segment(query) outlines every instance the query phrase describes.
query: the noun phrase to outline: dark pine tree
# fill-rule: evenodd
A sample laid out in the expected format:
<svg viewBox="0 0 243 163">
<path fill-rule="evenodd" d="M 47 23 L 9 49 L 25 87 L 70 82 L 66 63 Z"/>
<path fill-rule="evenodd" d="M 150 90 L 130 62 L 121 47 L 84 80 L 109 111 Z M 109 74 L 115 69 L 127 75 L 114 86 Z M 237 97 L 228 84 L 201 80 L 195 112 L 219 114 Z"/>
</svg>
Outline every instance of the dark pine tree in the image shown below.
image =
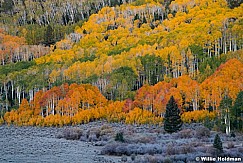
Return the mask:
<svg viewBox="0 0 243 163">
<path fill-rule="evenodd" d="M 54 36 L 54 31 L 50 24 L 47 26 L 47 28 L 45 32 L 44 44 L 48 46 L 49 46 L 55 43 Z"/>
<path fill-rule="evenodd" d="M 233 122 L 232 125 L 233 123 L 233 128 L 239 130 L 243 130 L 243 91 L 242 91 L 240 92 L 239 92 L 236 99 L 233 108 L 232 106 L 231 114 Z"/>
<path fill-rule="evenodd" d="M 213 147 L 217 149 L 219 153 L 222 153 L 223 151 L 222 142 L 218 134 L 217 133 L 214 139 Z"/>
<path fill-rule="evenodd" d="M 2 11 L 8 14 L 11 14 L 12 16 L 13 12 L 14 4 L 13 0 L 4 0 L 2 3 L 2 7 L 0 9 L 0 13 Z"/>
<path fill-rule="evenodd" d="M 166 111 L 164 119 L 164 127 L 165 131 L 169 132 L 170 133 L 176 132 L 177 131 L 181 128 L 182 124 L 182 121 L 180 115 L 180 111 L 177 104 L 176 104 L 175 100 L 173 96 L 172 95 L 169 101 L 166 106 Z"/>
</svg>

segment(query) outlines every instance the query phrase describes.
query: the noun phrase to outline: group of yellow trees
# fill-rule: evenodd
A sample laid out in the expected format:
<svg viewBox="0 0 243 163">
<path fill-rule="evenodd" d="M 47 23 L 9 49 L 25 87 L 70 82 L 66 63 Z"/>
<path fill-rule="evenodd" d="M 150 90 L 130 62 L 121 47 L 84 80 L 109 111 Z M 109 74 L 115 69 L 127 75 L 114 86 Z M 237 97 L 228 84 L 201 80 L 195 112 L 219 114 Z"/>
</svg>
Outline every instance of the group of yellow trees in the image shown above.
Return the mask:
<svg viewBox="0 0 243 163">
<path fill-rule="evenodd" d="M 134 101 L 128 99 L 124 101 L 108 101 L 100 92 L 97 87 L 87 84 L 77 85 L 79 84 L 64 84 L 58 87 L 54 87 L 46 92 L 40 91 L 36 93 L 33 99 L 30 103 L 25 99 L 23 100 L 18 110 L 13 110 L 5 114 L 4 119 L 8 124 L 25 125 L 56 126 L 60 126 L 70 124 L 79 124 L 86 123 L 97 120 L 106 120 L 109 122 L 123 122 L 131 124 L 143 124 L 147 123 L 152 124 L 161 124 L 163 115 L 169 98 L 173 95 L 182 113 L 182 120 L 185 122 L 199 122 L 205 120 L 206 117 L 213 119 L 219 112 L 218 106 L 223 97 L 228 96 L 234 100 L 236 99 L 238 93 L 243 90 L 243 64 L 235 58 L 220 66 L 216 72 L 202 83 L 199 84 L 188 76 L 183 76 L 173 79 L 169 82 L 160 82 L 153 86 L 145 85 L 137 91 Z M 213 106 L 213 112 L 208 111 L 209 106 Z M 186 112 L 191 105 L 191 112 Z"/>
<path fill-rule="evenodd" d="M 157 20 L 157 16 L 163 17 L 166 12 L 164 6 L 159 3 L 153 2 L 139 6 L 134 6 L 130 4 L 126 4 L 115 7 L 105 7 L 97 14 L 91 15 L 88 21 L 81 27 L 76 27 L 76 33 L 82 36 L 80 40 L 76 45 L 66 39 L 59 42 L 56 50 L 51 54 L 36 60 L 37 64 L 51 63 L 55 63 L 56 67 L 50 74 L 51 81 L 54 82 L 61 78 L 64 80 L 83 80 L 93 75 L 101 76 L 105 73 L 110 73 L 117 68 L 127 66 L 132 68 L 137 75 L 142 71 L 141 61 L 137 56 L 153 55 L 160 56 L 165 63 L 166 74 L 173 78 L 186 74 L 193 78 L 200 73 L 198 69 L 199 62 L 203 61 L 202 57 L 218 57 L 221 53 L 225 53 L 241 49 L 242 39 L 242 28 L 241 24 L 242 18 L 242 5 L 233 9 L 229 9 L 225 0 L 215 1 L 208 0 L 202 1 L 194 1 L 190 0 L 184 1 L 176 0 L 171 3 L 170 8 L 176 15 L 169 14 L 167 19 Z M 203 55 L 191 50 L 190 46 L 195 44 L 203 48 Z M 89 60 L 85 62 L 79 60 L 85 58 Z M 65 67 L 58 66 L 61 62 Z"/>
</svg>

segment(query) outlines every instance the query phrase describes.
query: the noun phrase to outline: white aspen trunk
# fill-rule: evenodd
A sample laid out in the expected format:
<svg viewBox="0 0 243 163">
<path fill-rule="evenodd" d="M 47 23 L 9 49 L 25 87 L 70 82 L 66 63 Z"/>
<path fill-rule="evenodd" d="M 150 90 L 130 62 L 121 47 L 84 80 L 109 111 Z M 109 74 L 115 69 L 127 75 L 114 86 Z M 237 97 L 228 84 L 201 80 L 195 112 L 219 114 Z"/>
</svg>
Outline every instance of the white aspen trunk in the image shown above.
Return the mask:
<svg viewBox="0 0 243 163">
<path fill-rule="evenodd" d="M 232 49 L 232 37 L 230 32 L 230 34 L 229 38 L 230 36 L 229 41 L 230 45 L 229 46 L 229 50 L 231 53 Z"/>
<path fill-rule="evenodd" d="M 30 96 L 29 102 L 33 100 L 34 92 L 32 88 L 30 91 L 29 89 L 29 98 Z"/>
<path fill-rule="evenodd" d="M 195 101 L 196 100 L 192 99 L 193 109 L 194 112 L 196 109 L 195 105 Z"/>
<path fill-rule="evenodd" d="M 215 52 L 215 56 L 219 55 L 218 54 L 217 44 L 217 40 L 215 40 L 214 50 Z"/>
<path fill-rule="evenodd" d="M 234 51 L 237 51 L 237 47 L 236 38 L 234 38 L 234 44 L 233 42 L 234 46 Z"/>
<path fill-rule="evenodd" d="M 17 86 L 17 95 L 18 103 L 20 106 L 21 98 L 21 94 L 19 86 Z"/>
<path fill-rule="evenodd" d="M 220 50 L 223 51 L 223 37 L 221 37 L 220 42 Z"/>
<path fill-rule="evenodd" d="M 14 98 L 14 85 L 12 79 L 11 81 L 11 95 L 12 101 Z"/>
<path fill-rule="evenodd" d="M 6 98 L 5 101 L 6 111 L 8 111 L 8 92 L 7 87 L 5 82 L 4 80 L 3 87 L 4 85 L 5 97 Z"/>
<path fill-rule="evenodd" d="M 41 108 L 41 116 L 44 118 L 43 108 Z"/>
<path fill-rule="evenodd" d="M 50 115 L 48 113 L 49 109 L 48 111 L 48 104 L 46 107 L 46 116 Z"/>
<path fill-rule="evenodd" d="M 229 135 L 230 133 L 230 120 L 228 114 L 228 110 L 225 116 L 225 120 L 226 130 L 226 134 Z"/>
<path fill-rule="evenodd" d="M 205 105 L 204 109 L 206 109 L 207 105 L 207 101 L 205 97 Z"/>
<path fill-rule="evenodd" d="M 210 58 L 211 58 L 210 54 L 209 53 L 209 48 L 207 48 L 207 53 Z"/>
<path fill-rule="evenodd" d="M 55 108 L 54 101 L 54 95 L 51 101 L 51 111 L 54 116 L 55 112 L 54 106 Z"/>
<path fill-rule="evenodd" d="M 228 53 L 227 52 L 227 44 L 225 40 L 224 45 L 224 54 Z"/>
<path fill-rule="evenodd" d="M 23 100 L 25 98 L 25 94 L 24 93 L 26 92 L 22 91 Z"/>
</svg>

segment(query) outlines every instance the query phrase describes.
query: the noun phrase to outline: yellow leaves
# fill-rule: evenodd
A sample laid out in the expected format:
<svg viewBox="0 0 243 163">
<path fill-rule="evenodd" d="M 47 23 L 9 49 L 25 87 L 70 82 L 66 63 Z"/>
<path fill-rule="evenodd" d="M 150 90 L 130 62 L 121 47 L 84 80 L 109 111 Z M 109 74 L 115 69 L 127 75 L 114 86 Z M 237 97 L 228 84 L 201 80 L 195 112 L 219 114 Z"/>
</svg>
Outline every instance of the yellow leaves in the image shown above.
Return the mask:
<svg viewBox="0 0 243 163">
<path fill-rule="evenodd" d="M 180 49 L 184 49 L 188 48 L 190 44 L 188 40 L 189 39 L 183 39 L 181 40 L 179 45 Z"/>
<path fill-rule="evenodd" d="M 1 116 L 0 121 L 0 125 L 4 124 L 4 120 Z"/>
<path fill-rule="evenodd" d="M 18 110 L 12 110 L 11 112 L 7 112 L 4 116 L 4 119 L 7 124 L 12 124 L 12 123 L 16 125 L 22 126 L 23 125 L 29 125 L 30 120 L 33 115 L 33 109 L 31 109 L 27 100 L 25 99 L 23 99 L 21 104 Z M 31 123 L 33 123 L 32 121 Z"/>
<path fill-rule="evenodd" d="M 63 125 L 67 125 L 71 124 L 71 118 L 67 116 L 61 116 L 58 114 L 54 115 L 50 115 L 44 118 L 43 121 L 44 119 L 42 126 L 49 126 L 47 127 L 55 126 L 57 127 L 58 126 L 62 127 Z"/>
<path fill-rule="evenodd" d="M 59 78 L 60 74 L 60 70 L 53 70 L 49 76 L 50 83 L 51 82 L 53 83 L 56 82 L 58 76 Z"/>
<path fill-rule="evenodd" d="M 64 77 L 66 77 L 68 79 L 76 79 L 74 78 L 81 80 L 82 80 L 89 77 L 93 74 L 94 74 L 96 67 L 96 66 L 95 62 L 91 62 L 87 61 L 89 62 L 75 62 L 74 64 L 64 71 Z"/>
<path fill-rule="evenodd" d="M 17 118 L 18 120 L 18 115 L 16 111 L 15 110 L 11 110 L 10 112 L 5 113 L 4 118 L 5 122 L 9 125 L 13 123 L 16 124 Z"/>
<path fill-rule="evenodd" d="M 91 121 L 102 119 L 106 119 L 109 122 L 119 122 L 123 120 L 126 113 L 122 112 L 122 107 L 124 106 L 124 102 L 120 102 L 118 101 L 113 103 L 112 103 L 105 107 L 106 108 L 101 107 L 88 109 L 84 110 L 84 109 L 79 110 L 79 112 L 73 116 L 72 120 L 73 124 L 78 124 L 87 123 Z"/>
<path fill-rule="evenodd" d="M 181 118 L 184 123 L 199 122 L 203 122 L 207 117 L 212 120 L 213 119 L 217 116 L 216 112 L 210 112 L 206 110 L 194 110 L 196 111 L 184 112 L 181 116 Z"/>
<path fill-rule="evenodd" d="M 72 43 L 70 39 L 65 39 L 63 40 L 62 40 L 56 43 L 56 48 L 59 49 L 63 50 L 67 50 L 71 48 L 73 43 Z"/>
<path fill-rule="evenodd" d="M 69 63 L 75 58 L 75 54 L 73 50 L 71 49 L 67 50 L 57 49 L 55 51 L 48 55 L 35 59 L 35 61 L 37 65 L 47 63 Z"/>
<path fill-rule="evenodd" d="M 161 124 L 162 122 L 162 118 L 154 116 L 152 112 L 146 110 L 142 110 L 142 109 L 136 107 L 136 108 L 132 109 L 134 110 L 129 111 L 129 112 L 126 116 L 126 120 L 124 121 L 128 124 L 140 124 L 138 125 L 145 124 Z"/>
</svg>

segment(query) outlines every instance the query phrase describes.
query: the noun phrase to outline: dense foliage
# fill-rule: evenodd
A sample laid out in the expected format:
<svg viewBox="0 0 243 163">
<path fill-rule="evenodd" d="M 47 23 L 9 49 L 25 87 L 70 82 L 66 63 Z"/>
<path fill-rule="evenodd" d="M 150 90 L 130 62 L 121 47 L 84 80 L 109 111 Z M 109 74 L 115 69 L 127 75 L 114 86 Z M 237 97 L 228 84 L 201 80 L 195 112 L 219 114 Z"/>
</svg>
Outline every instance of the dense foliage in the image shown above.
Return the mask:
<svg viewBox="0 0 243 163">
<path fill-rule="evenodd" d="M 229 111 L 229 118 L 227 118 L 234 129 L 242 130 L 242 106 L 240 102 L 243 85 L 243 30 L 242 25 L 243 19 L 243 5 L 239 3 L 228 2 L 224 0 L 213 1 L 209 0 L 196 1 L 192 0 L 158 1 L 149 0 L 129 1 L 110 0 L 69 2 L 55 1 L 18 1 L 12 0 L 14 7 L 5 2 L 1 2 L 1 21 L 3 29 L 0 34 L 0 107 L 2 116 L 5 112 L 4 120 L 8 123 L 13 123 L 21 125 L 53 125 L 76 124 L 102 119 L 109 121 L 144 124 L 142 123 L 161 124 L 170 96 L 173 96 L 182 114 L 182 121 L 187 122 L 203 122 L 206 118 L 213 119 L 217 117 L 223 120 L 226 114 L 225 110 Z M 232 101 L 229 109 L 220 104 L 225 97 L 229 97 Z M 36 45 L 26 45 L 43 43 L 51 48 Z M 4 19 L 11 15 L 15 19 Z M 15 27 L 8 25 L 16 23 Z M 16 36 L 11 36 L 14 32 Z"/>
</svg>

